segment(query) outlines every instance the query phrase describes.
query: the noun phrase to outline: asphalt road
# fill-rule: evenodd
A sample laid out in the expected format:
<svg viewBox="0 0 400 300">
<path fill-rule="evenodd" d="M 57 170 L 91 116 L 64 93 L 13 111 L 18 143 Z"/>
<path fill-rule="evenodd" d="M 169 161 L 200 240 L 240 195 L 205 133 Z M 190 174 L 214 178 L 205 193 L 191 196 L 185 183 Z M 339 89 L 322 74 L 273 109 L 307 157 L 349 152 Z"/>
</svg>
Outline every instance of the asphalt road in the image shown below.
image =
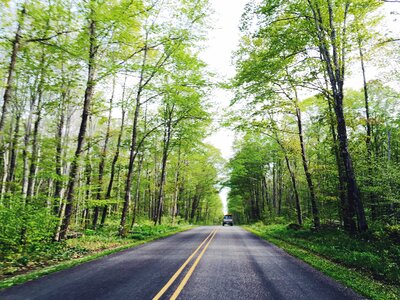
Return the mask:
<svg viewBox="0 0 400 300">
<path fill-rule="evenodd" d="M 306 264 L 290 256 L 283 251 L 238 227 L 200 227 L 108 256 L 70 269 L 51 274 L 30 282 L 1 291 L 0 299 L 57 299 L 61 300 L 74 299 L 88 300 L 93 299 L 205 299 L 316 299 L 320 300 L 363 299 L 359 295 L 323 275 Z"/>
</svg>

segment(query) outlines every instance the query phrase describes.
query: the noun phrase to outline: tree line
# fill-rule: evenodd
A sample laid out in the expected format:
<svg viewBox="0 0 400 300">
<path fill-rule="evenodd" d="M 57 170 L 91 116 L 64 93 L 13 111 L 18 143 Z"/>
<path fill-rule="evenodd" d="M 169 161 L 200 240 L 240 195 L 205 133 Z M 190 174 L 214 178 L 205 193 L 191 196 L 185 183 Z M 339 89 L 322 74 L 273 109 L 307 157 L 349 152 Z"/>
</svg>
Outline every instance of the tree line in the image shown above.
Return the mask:
<svg viewBox="0 0 400 300">
<path fill-rule="evenodd" d="M 167 223 L 212 223 L 219 219 L 222 206 L 215 186 L 221 159 L 219 151 L 203 142 L 211 122 L 207 95 L 210 88 L 210 76 L 198 56 L 206 28 L 209 6 L 207 1 L 182 1 L 178 0 L 158 1 L 124 0 L 101 1 L 3 1 L 0 35 L 0 75 L 3 79 L 0 126 L 0 238 L 3 247 L 20 251 L 38 243 L 65 240 L 85 228 L 97 229 L 110 223 L 117 223 L 118 234 L 123 237 L 136 223 L 148 220 L 156 224 Z"/>
<path fill-rule="evenodd" d="M 398 83 L 398 45 L 395 37 L 388 37 L 380 34 L 383 2 L 374 0 L 362 1 L 355 0 L 323 1 L 318 0 L 290 1 L 273 0 L 247 4 L 241 23 L 242 37 L 240 48 L 236 54 L 237 75 L 231 83 L 236 95 L 232 105 L 240 107 L 240 113 L 230 118 L 230 125 L 235 127 L 242 137 L 236 141 L 237 152 L 229 163 L 230 177 L 227 184 L 231 189 L 228 202 L 229 210 L 234 213 L 244 222 L 262 220 L 267 221 L 279 217 L 294 221 L 300 225 L 309 220 L 315 228 L 321 227 L 321 221 L 340 224 L 350 233 L 367 231 L 369 224 L 397 224 L 399 220 L 399 123 L 399 94 L 395 87 Z M 353 87 L 349 79 L 352 73 L 359 72 L 362 79 L 362 90 Z M 378 71 L 380 79 L 369 80 Z"/>
</svg>

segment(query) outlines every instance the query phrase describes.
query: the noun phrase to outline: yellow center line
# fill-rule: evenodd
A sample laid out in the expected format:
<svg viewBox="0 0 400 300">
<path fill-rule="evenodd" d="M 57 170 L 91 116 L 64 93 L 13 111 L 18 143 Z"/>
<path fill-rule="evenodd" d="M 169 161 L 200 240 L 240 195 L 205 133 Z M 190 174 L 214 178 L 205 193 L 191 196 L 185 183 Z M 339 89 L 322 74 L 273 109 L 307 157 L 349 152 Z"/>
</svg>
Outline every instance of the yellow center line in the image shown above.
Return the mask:
<svg viewBox="0 0 400 300">
<path fill-rule="evenodd" d="M 199 255 L 190 269 L 181 282 L 178 287 L 175 291 L 173 295 L 171 296 L 170 300 L 176 300 L 179 295 L 190 278 L 196 267 L 199 262 L 204 254 L 215 235 L 217 231 L 216 229 L 206 245 L 205 246 L 202 251 Z"/>
<path fill-rule="evenodd" d="M 212 231 L 211 232 L 203 241 L 198 247 L 188 258 L 176 272 L 170 279 L 166 284 L 157 294 L 153 299 L 153 300 L 157 300 L 161 298 L 162 296 L 167 290 L 174 282 L 187 265 L 192 259 L 195 255 L 206 242 L 216 231 L 216 229 Z"/>
</svg>

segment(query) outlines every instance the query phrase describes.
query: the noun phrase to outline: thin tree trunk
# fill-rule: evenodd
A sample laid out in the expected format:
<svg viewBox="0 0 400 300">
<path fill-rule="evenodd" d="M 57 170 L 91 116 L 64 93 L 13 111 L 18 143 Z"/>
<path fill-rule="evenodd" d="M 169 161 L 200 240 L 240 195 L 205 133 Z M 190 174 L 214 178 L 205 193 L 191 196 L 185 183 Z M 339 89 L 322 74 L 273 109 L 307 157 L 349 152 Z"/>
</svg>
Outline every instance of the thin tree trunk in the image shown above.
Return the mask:
<svg viewBox="0 0 400 300">
<path fill-rule="evenodd" d="M 278 181 L 277 174 L 277 169 L 275 161 L 273 164 L 273 168 L 272 189 L 272 206 L 273 208 L 271 212 L 273 213 L 273 216 L 275 216 L 277 211 L 277 179 Z M 265 175 L 264 177 L 264 181 L 266 181 Z"/>
<path fill-rule="evenodd" d="M 181 145 L 179 142 L 178 156 L 178 160 L 177 167 L 175 175 L 174 192 L 173 196 L 172 213 L 172 225 L 176 224 L 175 223 L 175 219 L 177 214 L 177 206 L 179 194 L 179 184 L 180 176 L 181 156 Z"/>
<path fill-rule="evenodd" d="M 85 93 L 81 124 L 78 136 L 77 147 L 71 165 L 69 176 L 68 191 L 67 189 L 65 212 L 62 224 L 60 229 L 59 240 L 65 240 L 73 212 L 74 198 L 74 190 L 78 174 L 79 164 L 85 138 L 87 124 L 90 112 L 91 101 L 92 101 L 95 84 L 95 59 L 98 48 L 96 38 L 96 21 L 89 19 L 89 40 L 90 46 L 89 50 L 88 71 L 88 78 Z"/>
<path fill-rule="evenodd" d="M 99 201 L 103 199 L 103 195 L 102 190 L 104 173 L 106 157 L 107 157 L 108 142 L 109 142 L 111 122 L 112 112 L 113 101 L 115 88 L 115 79 L 114 77 L 113 85 L 112 94 L 110 98 L 109 105 L 109 111 L 106 132 L 104 142 L 101 154 L 101 157 L 99 165 L 98 184 L 96 198 Z M 92 225 L 94 229 L 96 229 L 100 210 L 100 206 L 96 206 L 94 210 L 93 220 Z"/>
<path fill-rule="evenodd" d="M 135 104 L 134 120 L 133 121 L 129 161 L 128 170 L 125 187 L 124 203 L 120 221 L 119 232 L 119 236 L 126 236 L 126 231 L 125 224 L 131 198 L 131 187 L 133 175 L 134 163 L 137 153 L 136 145 L 137 143 L 137 131 L 139 115 L 141 103 L 141 97 L 143 89 L 144 76 L 145 68 L 147 61 L 147 44 L 146 44 L 143 56 L 142 64 Z"/>
<path fill-rule="evenodd" d="M 367 149 L 367 159 L 370 166 L 371 164 L 371 151 L 372 153 L 371 145 L 371 141 L 372 133 L 370 116 L 369 105 L 368 85 L 367 84 L 365 67 L 364 60 L 364 54 L 362 48 L 362 43 L 360 38 L 358 38 L 358 42 L 361 66 L 363 78 L 363 82 L 364 100 L 365 104 L 366 122 L 366 131 L 367 135 L 365 140 Z M 370 177 L 373 174 L 369 173 Z M 372 172 L 372 169 L 369 171 Z"/>
<path fill-rule="evenodd" d="M 191 207 L 190 212 L 191 210 L 190 217 L 190 222 L 193 223 L 197 208 L 198 208 L 199 200 L 199 196 L 196 187 L 196 192 L 194 196 L 193 197 L 192 204 L 191 202 Z"/>
<path fill-rule="evenodd" d="M 66 100 L 66 92 L 63 90 L 60 103 L 60 113 L 59 120 L 57 125 L 56 142 L 56 153 L 55 162 L 56 164 L 55 169 L 57 177 L 55 181 L 54 202 L 53 211 L 55 215 L 58 215 L 60 207 L 60 203 L 62 187 L 63 186 L 62 182 L 63 182 L 62 178 L 63 174 L 62 169 L 63 142 L 63 134 L 65 119 L 65 114 L 64 110 L 65 108 L 64 104 Z"/>
<path fill-rule="evenodd" d="M 373 170 L 372 151 L 372 147 L 371 143 L 372 133 L 369 105 L 369 100 L 368 87 L 367 83 L 365 66 L 364 61 L 364 55 L 362 47 L 362 40 L 360 36 L 357 38 L 359 50 L 361 67 L 362 71 L 363 79 L 363 86 L 365 107 L 366 121 L 366 133 L 367 135 L 365 140 L 366 144 L 367 154 L 367 158 L 368 174 L 367 185 L 373 186 Z M 377 199 L 375 192 L 368 192 L 372 206 L 371 207 L 371 212 L 372 218 L 374 221 L 377 217 L 377 213 L 376 209 Z"/>
<path fill-rule="evenodd" d="M 116 151 L 115 151 L 111 166 L 110 176 L 106 194 L 105 199 L 105 200 L 109 200 L 111 197 L 114 182 L 116 165 L 118 161 L 119 157 L 121 144 L 124 128 L 125 118 L 126 112 L 124 107 L 122 107 L 122 113 L 120 129 L 117 140 Z M 101 225 L 102 227 L 105 223 L 108 211 L 108 205 L 106 204 L 103 208 L 102 216 L 101 221 Z"/>
<path fill-rule="evenodd" d="M 389 129 L 388 132 L 388 142 L 387 157 L 387 161 L 390 162 L 391 158 L 391 129 Z"/>
<path fill-rule="evenodd" d="M 172 130 L 172 119 L 174 111 L 174 104 L 170 109 L 167 107 L 165 112 L 168 118 L 166 126 L 164 131 L 163 148 L 163 152 L 161 169 L 161 173 L 159 191 L 157 205 L 157 209 L 155 221 L 155 226 L 157 223 L 161 225 L 163 208 L 164 196 L 164 189 L 166 178 L 166 170 L 168 155 L 170 149 L 170 145 Z"/>
<path fill-rule="evenodd" d="M 136 191 L 134 201 L 133 215 L 132 218 L 131 227 L 132 229 L 136 221 L 137 216 L 137 212 L 140 198 L 140 193 L 141 175 L 142 167 L 144 159 L 144 155 L 142 154 L 140 157 L 138 167 L 137 174 Z"/>
<path fill-rule="evenodd" d="M 45 69 L 44 65 L 45 61 L 44 49 L 42 53 L 40 65 L 40 78 L 38 86 L 37 96 L 37 102 L 36 119 L 34 123 L 32 144 L 31 161 L 29 168 L 27 190 L 27 196 L 26 201 L 27 203 L 31 201 L 34 194 L 34 189 L 36 173 L 37 169 L 38 151 L 39 144 L 38 146 L 39 130 L 40 124 L 42 117 L 42 99 L 43 95 L 44 73 Z"/>
<path fill-rule="evenodd" d="M 299 225 L 302 225 L 303 221 L 302 220 L 302 215 L 300 201 L 298 192 L 296 179 L 293 171 L 291 168 L 289 160 L 287 155 L 285 153 L 285 159 L 286 163 L 291 179 L 293 190 L 295 198 L 295 202 L 297 215 L 297 220 Z"/>
<path fill-rule="evenodd" d="M 31 162 L 29 166 L 25 203 L 26 206 L 31 203 L 34 195 L 34 186 L 36 178 L 37 166 L 39 154 L 39 145 L 38 141 L 39 131 L 39 127 L 42 117 L 42 108 L 41 106 L 43 94 L 44 74 L 44 65 L 45 59 L 44 50 L 42 50 L 42 54 L 40 64 L 40 68 L 39 83 L 37 89 L 37 102 L 36 119 L 34 123 L 33 138 L 31 157 Z M 21 242 L 24 246 L 26 243 L 27 225 L 27 212 L 24 210 L 22 220 L 23 225 L 21 231 Z"/>
<path fill-rule="evenodd" d="M 5 146 L 3 130 L 4 130 L 5 123 L 8 112 L 9 104 L 11 100 L 13 89 L 13 83 L 15 74 L 15 70 L 18 52 L 19 52 L 21 44 L 21 32 L 26 12 L 25 5 L 23 5 L 19 14 L 19 18 L 16 32 L 14 38 L 12 42 L 12 48 L 6 83 L 4 91 L 3 101 L 2 112 L 0 119 L 0 191 L 3 191 L 3 179 L 5 172 Z"/>
<path fill-rule="evenodd" d="M 297 100 L 296 101 L 296 113 L 298 129 L 298 135 L 301 149 L 301 153 L 304 172 L 305 173 L 310 195 L 311 205 L 313 217 L 314 227 L 319 229 L 320 223 L 319 212 L 316 199 L 314 187 L 311 174 L 308 167 L 308 164 L 304 142 L 302 126 L 301 113 L 300 109 L 297 104 Z M 296 98 L 297 99 L 297 95 Z"/>
<path fill-rule="evenodd" d="M 275 128 L 274 134 L 276 141 L 282 150 L 284 154 L 287 168 L 289 172 L 289 174 L 291 178 L 292 186 L 295 198 L 295 202 L 297 215 L 297 220 L 299 225 L 302 225 L 303 221 L 299 195 L 298 193 L 297 184 L 296 180 L 295 175 L 290 165 L 289 159 L 285 148 L 282 144 L 280 140 L 277 132 Z M 275 122 L 272 118 L 271 120 L 275 127 Z"/>
<path fill-rule="evenodd" d="M 278 170 L 277 174 L 278 186 L 278 216 L 282 215 L 281 214 L 282 204 L 282 196 L 283 186 L 281 162 L 282 161 L 278 160 Z"/>
<path fill-rule="evenodd" d="M 6 191 L 9 192 L 14 190 L 13 184 L 16 167 L 17 160 L 18 146 L 18 140 L 20 136 L 20 123 L 22 111 L 18 111 L 16 116 L 14 132 L 13 136 L 11 153 L 10 157 L 10 161 L 8 169 L 8 173 L 6 179 Z"/>
<path fill-rule="evenodd" d="M 91 199 L 91 194 L 92 174 L 92 167 L 90 159 L 90 154 L 91 144 L 89 140 L 87 147 L 87 153 L 86 157 L 85 170 L 84 174 L 86 178 L 86 186 L 85 195 L 86 205 L 84 216 L 84 228 L 88 228 L 90 223 L 89 212 L 90 203 L 89 203 Z"/>
</svg>

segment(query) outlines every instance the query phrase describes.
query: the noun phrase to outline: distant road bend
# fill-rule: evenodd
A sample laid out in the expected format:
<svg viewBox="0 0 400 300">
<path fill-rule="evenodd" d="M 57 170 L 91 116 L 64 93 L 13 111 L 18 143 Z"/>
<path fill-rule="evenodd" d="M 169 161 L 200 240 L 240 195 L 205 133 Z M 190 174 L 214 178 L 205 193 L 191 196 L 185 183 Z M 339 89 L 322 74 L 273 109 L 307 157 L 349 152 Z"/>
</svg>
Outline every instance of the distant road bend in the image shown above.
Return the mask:
<svg viewBox="0 0 400 300">
<path fill-rule="evenodd" d="M 0 299 L 57 299 L 61 300 L 72 299 L 197 299 L 315 299 L 322 300 L 363 299 L 359 295 L 329 278 L 302 262 L 294 258 L 275 246 L 259 238 L 239 227 L 200 227 L 130 249 L 31 281 L 24 284 L 0 291 Z"/>
</svg>

